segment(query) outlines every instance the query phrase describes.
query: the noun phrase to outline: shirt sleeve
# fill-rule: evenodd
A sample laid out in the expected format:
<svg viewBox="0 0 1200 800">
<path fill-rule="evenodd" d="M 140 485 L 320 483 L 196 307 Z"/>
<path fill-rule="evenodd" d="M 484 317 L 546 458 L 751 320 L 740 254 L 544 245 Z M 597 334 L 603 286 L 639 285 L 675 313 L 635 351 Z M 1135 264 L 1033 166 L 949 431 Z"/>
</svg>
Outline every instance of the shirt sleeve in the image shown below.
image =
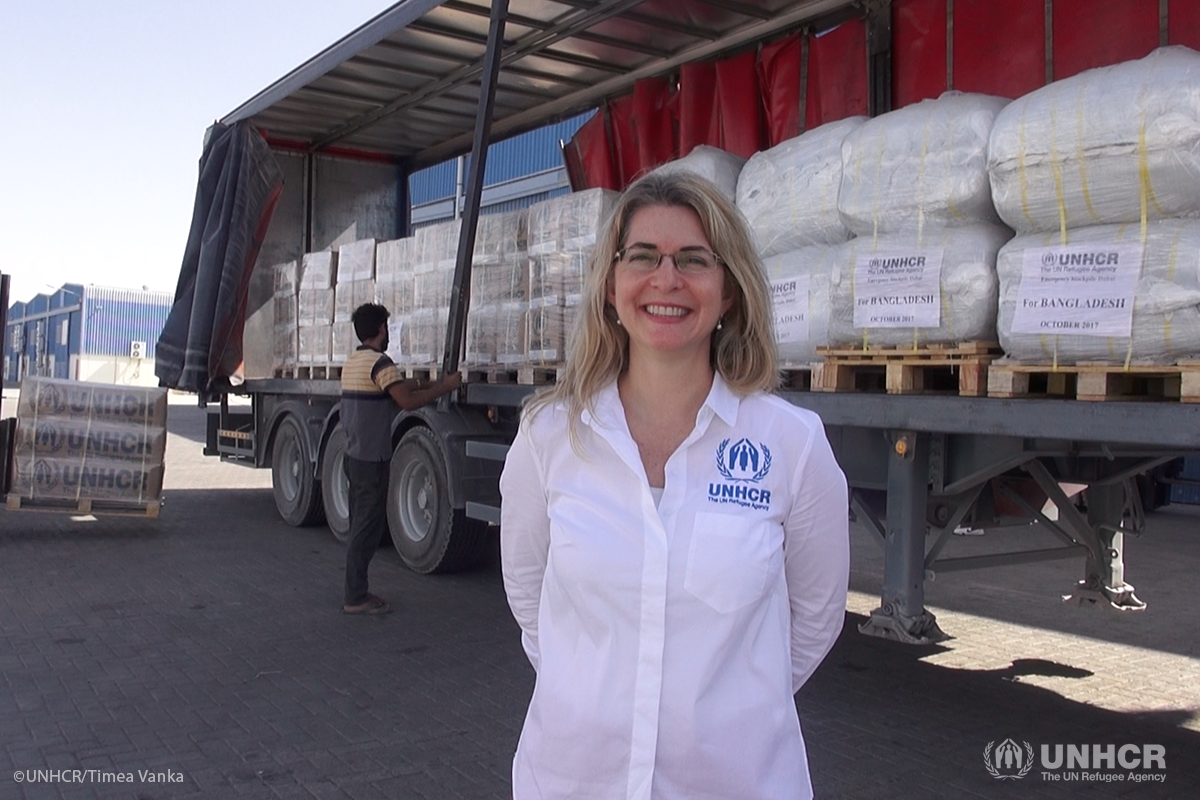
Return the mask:
<svg viewBox="0 0 1200 800">
<path fill-rule="evenodd" d="M 846 480 L 835 459 L 823 429 L 818 426 L 793 487 L 793 504 L 785 525 L 785 572 L 790 604 L 793 693 L 798 691 L 813 673 L 832 647 L 844 626 L 849 573 L 848 490 Z"/>
<path fill-rule="evenodd" d="M 526 423 L 522 425 L 508 452 L 500 479 L 501 503 L 501 554 L 503 579 L 508 602 L 522 633 L 522 643 L 528 658 L 536 671 L 539 665 L 538 632 L 538 612 L 550 541 L 550 523 L 547 510 L 546 489 L 542 471 Z"/>
<path fill-rule="evenodd" d="M 373 366 L 371 376 L 373 382 L 377 385 L 379 389 L 386 392 L 390 386 L 403 381 L 403 377 L 391 358 L 385 354 L 380 356 Z"/>
</svg>

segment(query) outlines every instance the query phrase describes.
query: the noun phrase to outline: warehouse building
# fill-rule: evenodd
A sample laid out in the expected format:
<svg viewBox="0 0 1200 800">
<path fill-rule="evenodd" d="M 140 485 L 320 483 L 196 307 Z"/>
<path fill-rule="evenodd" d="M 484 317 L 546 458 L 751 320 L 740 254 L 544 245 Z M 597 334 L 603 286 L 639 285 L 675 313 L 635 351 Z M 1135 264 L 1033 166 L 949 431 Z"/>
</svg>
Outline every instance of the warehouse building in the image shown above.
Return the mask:
<svg viewBox="0 0 1200 800">
<path fill-rule="evenodd" d="M 66 284 L 53 292 L 39 295 L 28 301 L 15 303 L 9 308 L 4 340 L 3 374 L 5 385 L 14 385 L 27 375 L 130 385 L 157 386 L 154 370 L 154 348 L 171 306 L 172 293 Z"/>
</svg>

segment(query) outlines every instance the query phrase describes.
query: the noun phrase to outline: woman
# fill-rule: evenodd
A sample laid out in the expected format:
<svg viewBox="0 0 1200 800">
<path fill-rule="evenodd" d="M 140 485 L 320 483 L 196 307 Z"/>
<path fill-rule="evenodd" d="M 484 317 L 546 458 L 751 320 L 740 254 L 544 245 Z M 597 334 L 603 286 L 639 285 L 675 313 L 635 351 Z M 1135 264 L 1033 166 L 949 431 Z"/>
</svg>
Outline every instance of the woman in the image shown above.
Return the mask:
<svg viewBox="0 0 1200 800">
<path fill-rule="evenodd" d="M 777 383 L 769 290 L 743 221 L 727 200 L 704 179 L 682 174 L 644 177 L 620 198 L 595 252 L 568 361 L 558 383 L 528 406 L 502 475 L 501 547 L 506 592 L 537 679 L 512 769 L 514 798 L 637 798 L 641 800 L 807 798 L 813 795 L 793 695 L 820 663 L 842 629 L 848 577 L 847 488 L 817 417 L 768 394 Z"/>
</svg>

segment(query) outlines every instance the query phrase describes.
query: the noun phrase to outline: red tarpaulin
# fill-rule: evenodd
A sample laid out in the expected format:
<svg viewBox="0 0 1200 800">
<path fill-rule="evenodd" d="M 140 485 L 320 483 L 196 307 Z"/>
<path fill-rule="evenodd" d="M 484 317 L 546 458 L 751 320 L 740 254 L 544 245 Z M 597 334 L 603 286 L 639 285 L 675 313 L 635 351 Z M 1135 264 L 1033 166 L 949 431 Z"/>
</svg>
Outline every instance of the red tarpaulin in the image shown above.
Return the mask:
<svg viewBox="0 0 1200 800">
<path fill-rule="evenodd" d="M 677 141 L 671 101 L 671 88 L 668 80 L 657 78 L 638 80 L 634 85 L 633 102 L 633 122 L 637 137 L 637 149 L 640 172 L 646 172 L 673 159 L 677 153 Z"/>
<path fill-rule="evenodd" d="M 617 190 L 621 189 L 610 152 L 605 110 L 601 109 L 578 130 L 564 149 L 564 157 L 572 189 L 576 191 L 591 188 L 603 188 Z"/>
<path fill-rule="evenodd" d="M 698 145 L 719 146 L 720 136 L 716 96 L 716 69 L 713 63 L 691 63 L 682 65 L 680 69 L 679 90 L 677 94 L 679 126 L 679 156 L 685 156 Z"/>
<path fill-rule="evenodd" d="M 801 38 L 797 35 L 762 47 L 757 67 L 766 119 L 766 126 L 769 146 L 773 146 L 800 134 L 799 106 L 801 62 Z"/>
<path fill-rule="evenodd" d="M 1168 7 L 1168 43 L 1185 45 L 1194 49 L 1200 50 L 1200 0 L 1170 0 Z"/>
<path fill-rule="evenodd" d="M 868 100 L 866 40 L 866 28 L 864 20 L 851 20 L 819 36 L 810 37 L 808 80 L 805 126 L 806 130 L 828 122 L 839 120 L 851 116 L 868 114 Z"/>
<path fill-rule="evenodd" d="M 762 103 L 756 67 L 757 55 L 753 50 L 716 63 L 718 110 L 721 128 L 721 138 L 718 146 L 745 159 L 764 148 L 766 139 L 763 132 L 762 119 Z"/>
<path fill-rule="evenodd" d="M 1003 4 L 990 0 L 956 0 L 954 5 L 953 38 L 954 48 L 953 89 L 995 95 L 1014 99 L 1045 85 L 1045 0 L 1007 0 Z"/>
<path fill-rule="evenodd" d="M 608 108 L 612 138 L 611 146 L 612 158 L 620 187 L 624 187 L 636 179 L 640 172 L 640 165 L 636 132 L 633 119 L 634 99 L 631 94 L 615 99 L 609 103 Z"/>
<path fill-rule="evenodd" d="M 1094 0 L 1055 0 L 1053 7 L 1053 45 L 1054 79 L 1059 80 L 1094 67 L 1105 66 L 1145 56 L 1159 44 L 1159 4 L 1150 0 L 1109 0 L 1099 3 Z"/>
<path fill-rule="evenodd" d="M 898 108 L 925 99 L 939 97 L 946 89 L 947 42 L 946 35 L 947 0 L 898 0 L 892 4 L 893 68 L 893 105 Z"/>
</svg>

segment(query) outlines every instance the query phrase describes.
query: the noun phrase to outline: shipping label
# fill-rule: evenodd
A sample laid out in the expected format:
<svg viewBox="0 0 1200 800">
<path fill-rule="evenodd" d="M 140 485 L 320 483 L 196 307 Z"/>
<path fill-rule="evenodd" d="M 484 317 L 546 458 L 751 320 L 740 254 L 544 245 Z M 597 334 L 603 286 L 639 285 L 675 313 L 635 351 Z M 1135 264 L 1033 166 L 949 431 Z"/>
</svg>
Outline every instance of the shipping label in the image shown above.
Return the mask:
<svg viewBox="0 0 1200 800">
<path fill-rule="evenodd" d="M 859 328 L 936 328 L 940 326 L 941 295 L 940 276 L 944 254 L 944 249 L 913 248 L 906 250 L 891 250 L 859 254 L 854 269 L 854 327 Z"/>
<path fill-rule="evenodd" d="M 1024 252 L 1022 276 L 1012 323 L 1013 333 L 1036 334 L 1064 334 L 1122 338 L 1130 336 L 1135 295 L 1145 249 L 1139 241 L 1113 244 L 1073 245 L 1028 249 Z"/>
<path fill-rule="evenodd" d="M 780 344 L 807 342 L 810 338 L 809 308 L 810 298 L 810 275 L 800 276 L 770 281 L 774 311 L 775 332 L 776 342 Z"/>
</svg>

